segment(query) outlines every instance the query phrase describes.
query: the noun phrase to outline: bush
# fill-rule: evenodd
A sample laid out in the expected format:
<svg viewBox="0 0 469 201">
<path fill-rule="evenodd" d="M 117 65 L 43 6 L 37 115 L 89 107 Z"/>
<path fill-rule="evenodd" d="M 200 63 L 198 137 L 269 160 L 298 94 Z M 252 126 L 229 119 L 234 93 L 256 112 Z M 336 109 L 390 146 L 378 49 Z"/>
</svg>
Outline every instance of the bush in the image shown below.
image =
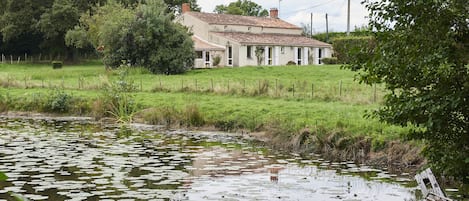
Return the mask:
<svg viewBox="0 0 469 201">
<path fill-rule="evenodd" d="M 221 61 L 221 57 L 217 55 L 217 57 L 216 55 L 213 59 L 213 61 L 212 65 L 214 66 L 218 66 L 219 65 Z"/>
<path fill-rule="evenodd" d="M 49 94 L 44 106 L 43 110 L 47 112 L 51 112 L 64 113 L 69 111 L 71 104 L 71 102 L 72 96 L 68 94 L 62 90 L 55 90 Z"/>
<path fill-rule="evenodd" d="M 297 65 L 296 62 L 292 61 L 288 61 L 286 65 Z"/>
<path fill-rule="evenodd" d="M 363 54 L 367 55 L 372 54 L 375 45 L 375 41 L 373 37 L 366 36 L 364 37 L 360 37 L 348 36 L 346 37 L 335 38 L 332 43 L 335 54 L 337 58 L 338 63 L 344 64 L 349 63 L 354 59 L 361 56 L 355 54 Z"/>
<path fill-rule="evenodd" d="M 338 61 L 337 57 L 331 57 L 329 58 L 322 58 L 321 61 L 322 63 L 327 64 L 337 64 L 338 62 Z"/>
<path fill-rule="evenodd" d="M 58 69 L 62 68 L 63 62 L 61 61 L 52 61 L 52 65 L 53 69 Z"/>
</svg>

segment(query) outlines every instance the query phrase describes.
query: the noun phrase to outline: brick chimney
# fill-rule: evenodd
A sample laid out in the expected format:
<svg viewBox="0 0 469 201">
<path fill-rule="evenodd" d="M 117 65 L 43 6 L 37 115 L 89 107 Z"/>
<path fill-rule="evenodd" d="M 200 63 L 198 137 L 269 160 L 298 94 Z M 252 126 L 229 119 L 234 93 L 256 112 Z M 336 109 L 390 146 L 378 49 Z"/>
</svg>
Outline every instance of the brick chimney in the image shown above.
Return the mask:
<svg viewBox="0 0 469 201">
<path fill-rule="evenodd" d="M 190 4 L 191 3 L 183 3 L 182 6 L 182 14 L 187 13 L 185 12 L 190 12 L 191 11 Z"/>
<path fill-rule="evenodd" d="M 271 8 L 270 11 L 270 18 L 276 18 L 276 19 L 280 17 L 278 17 L 278 13 L 279 13 L 277 8 Z"/>
</svg>

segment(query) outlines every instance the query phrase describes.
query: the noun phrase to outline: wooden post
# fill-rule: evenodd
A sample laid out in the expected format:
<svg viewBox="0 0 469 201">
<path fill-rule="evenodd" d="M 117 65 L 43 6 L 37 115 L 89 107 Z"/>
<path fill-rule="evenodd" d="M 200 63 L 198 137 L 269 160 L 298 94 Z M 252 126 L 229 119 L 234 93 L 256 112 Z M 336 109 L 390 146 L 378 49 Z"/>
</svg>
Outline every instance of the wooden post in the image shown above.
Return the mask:
<svg viewBox="0 0 469 201">
<path fill-rule="evenodd" d="M 312 82 L 311 87 L 311 98 L 315 97 L 314 96 L 314 85 Z"/>
<path fill-rule="evenodd" d="M 295 85 L 293 83 L 292 88 L 292 94 L 294 98 L 295 96 Z"/>
<path fill-rule="evenodd" d="M 17 62 L 18 65 L 20 63 L 21 57 L 18 57 Z"/>
<path fill-rule="evenodd" d="M 262 81 L 258 80 L 258 93 L 260 96 L 261 92 L 261 82 Z"/>
<path fill-rule="evenodd" d="M 246 89 L 246 80 L 243 80 L 243 93 Z"/>
<path fill-rule="evenodd" d="M 211 91 L 214 92 L 214 90 L 213 79 L 211 77 Z"/>
<path fill-rule="evenodd" d="M 13 64 L 13 57 L 14 56 L 10 55 L 10 64 Z"/>
<path fill-rule="evenodd" d="M 278 96 L 278 79 L 275 79 L 275 96 Z"/>
<path fill-rule="evenodd" d="M 161 91 L 162 89 L 162 85 L 161 76 L 159 76 L 159 85 Z"/>
<path fill-rule="evenodd" d="M 24 57 L 25 55 L 25 63 L 27 60 L 27 53 L 25 53 Z"/>
<path fill-rule="evenodd" d="M 376 102 L 377 97 L 376 90 L 376 84 L 374 84 L 374 91 L 373 98 L 373 102 Z"/>
<path fill-rule="evenodd" d="M 343 96 L 342 95 L 342 79 L 339 84 L 339 97 Z"/>
</svg>

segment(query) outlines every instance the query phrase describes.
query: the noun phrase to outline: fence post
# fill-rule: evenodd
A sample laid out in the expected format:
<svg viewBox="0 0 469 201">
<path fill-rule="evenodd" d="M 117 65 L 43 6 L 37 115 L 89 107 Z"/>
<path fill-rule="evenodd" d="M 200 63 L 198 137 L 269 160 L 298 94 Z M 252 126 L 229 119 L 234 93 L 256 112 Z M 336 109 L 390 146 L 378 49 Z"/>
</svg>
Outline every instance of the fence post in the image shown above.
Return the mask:
<svg viewBox="0 0 469 201">
<path fill-rule="evenodd" d="M 339 84 L 339 97 L 343 96 L 342 95 L 342 79 Z"/>
<path fill-rule="evenodd" d="M 211 91 L 214 92 L 213 79 L 212 77 L 211 80 Z"/>
<path fill-rule="evenodd" d="M 24 59 L 26 63 L 27 61 L 27 53 L 25 53 L 24 57 L 25 55 L 25 59 Z"/>
<path fill-rule="evenodd" d="M 13 64 L 13 57 L 14 56 L 10 55 L 10 64 Z"/>
<path fill-rule="evenodd" d="M 21 57 L 19 55 L 17 62 L 18 65 L 20 63 Z"/>
<path fill-rule="evenodd" d="M 275 95 L 277 98 L 278 94 L 278 79 L 275 79 Z"/>
<path fill-rule="evenodd" d="M 159 84 L 160 90 L 162 90 L 162 86 L 161 75 L 159 77 Z"/>
<path fill-rule="evenodd" d="M 293 83 L 292 88 L 292 94 L 294 98 L 295 96 L 295 85 Z"/>
<path fill-rule="evenodd" d="M 315 97 L 314 96 L 314 85 L 315 84 L 311 83 L 311 98 Z"/>
<path fill-rule="evenodd" d="M 258 80 L 258 93 L 260 96 L 261 92 L 261 82 L 262 81 Z"/>
<path fill-rule="evenodd" d="M 243 93 L 246 89 L 246 80 L 243 80 Z"/>
<path fill-rule="evenodd" d="M 140 91 L 143 92 L 143 82 L 141 78 L 140 81 Z"/>
<path fill-rule="evenodd" d="M 373 102 L 376 102 L 377 96 L 377 95 L 376 92 L 377 94 L 376 89 L 376 84 L 374 84 L 374 89 Z"/>
</svg>

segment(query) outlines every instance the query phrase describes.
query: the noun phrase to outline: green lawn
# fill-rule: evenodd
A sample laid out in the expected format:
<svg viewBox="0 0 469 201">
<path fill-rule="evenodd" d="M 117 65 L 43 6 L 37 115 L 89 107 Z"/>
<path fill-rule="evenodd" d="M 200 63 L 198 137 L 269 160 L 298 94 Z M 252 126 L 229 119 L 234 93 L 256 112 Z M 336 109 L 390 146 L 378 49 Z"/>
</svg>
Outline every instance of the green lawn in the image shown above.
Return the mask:
<svg viewBox="0 0 469 201">
<path fill-rule="evenodd" d="M 202 92 L 211 92 L 217 94 L 233 94 L 247 96 L 263 96 L 287 98 L 316 99 L 326 101 L 338 101 L 356 104 L 371 104 L 381 101 L 383 94 L 382 86 L 376 87 L 361 85 L 354 81 L 354 72 L 340 69 L 338 65 L 332 66 L 302 66 L 260 67 L 228 68 L 197 70 L 193 70 L 183 75 L 153 75 L 141 69 L 137 69 L 131 72 L 131 77 L 141 91 L 168 91 L 175 92 L 179 91 Z M 96 63 L 91 64 L 67 66 L 61 69 L 55 70 L 49 65 L 14 65 L 0 64 L 0 80 L 3 84 L 20 88 L 33 87 L 63 87 L 67 89 L 97 89 L 104 83 L 116 78 L 116 73 L 106 71 L 103 66 Z"/>
<path fill-rule="evenodd" d="M 135 94 L 135 98 L 142 108 L 155 108 L 172 107 L 178 110 L 182 110 L 189 105 L 196 105 L 208 123 L 214 123 L 218 121 L 235 121 L 247 128 L 253 129 L 261 125 L 266 126 L 279 123 L 298 129 L 306 127 L 313 128 L 321 127 L 329 130 L 342 129 L 354 135 L 360 135 L 371 136 L 377 139 L 397 139 L 398 135 L 406 130 L 401 128 L 380 123 L 376 120 L 362 118 L 366 110 L 372 110 L 378 107 L 383 92 L 381 87 L 377 87 L 375 96 L 375 88 L 368 86 L 361 85 L 354 81 L 354 73 L 347 70 L 342 70 L 337 66 L 313 66 L 301 67 L 293 66 L 271 67 L 254 67 L 193 70 L 183 75 L 153 75 L 141 69 L 133 70 L 130 75 L 139 89 Z M 50 65 L 12 65 L 0 64 L 0 83 L 5 87 L 0 89 L 1 94 L 7 94 L 12 97 L 34 97 L 34 94 L 47 94 L 53 87 L 64 87 L 66 91 L 74 96 L 89 99 L 95 99 L 101 94 L 100 86 L 117 78 L 117 72 L 106 71 L 102 65 L 95 63 L 81 65 L 65 66 L 61 69 L 53 70 Z M 313 95 L 311 91 L 311 83 L 313 83 Z M 259 94 L 259 88 L 265 91 Z"/>
</svg>

